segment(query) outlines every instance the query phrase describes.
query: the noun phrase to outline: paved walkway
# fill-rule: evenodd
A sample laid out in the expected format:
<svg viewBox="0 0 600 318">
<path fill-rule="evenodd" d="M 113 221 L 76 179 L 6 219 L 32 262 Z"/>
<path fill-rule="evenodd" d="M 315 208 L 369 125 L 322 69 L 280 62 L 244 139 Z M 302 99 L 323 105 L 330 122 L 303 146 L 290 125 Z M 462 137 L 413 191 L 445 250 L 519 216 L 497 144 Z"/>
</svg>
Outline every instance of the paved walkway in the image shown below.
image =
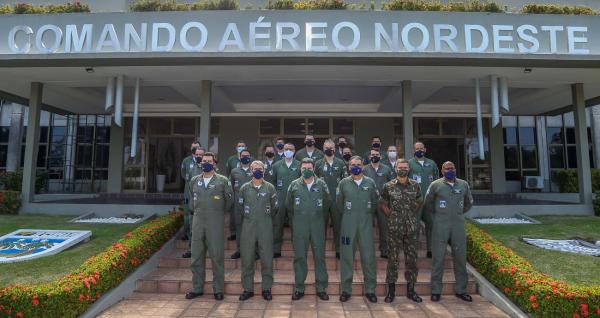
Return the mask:
<svg viewBox="0 0 600 318">
<path fill-rule="evenodd" d="M 331 299 L 327 301 L 318 300 L 315 296 L 309 295 L 298 301 L 292 301 L 289 296 L 275 296 L 271 302 L 264 301 L 260 295 L 241 303 L 236 295 L 226 295 L 224 301 L 218 302 L 212 298 L 212 294 L 203 296 L 193 300 L 185 300 L 183 294 L 134 293 L 128 298 L 113 306 L 99 316 L 103 318 L 162 317 L 231 317 L 240 318 L 244 317 L 255 318 L 263 317 L 267 318 L 290 317 L 313 318 L 321 317 L 332 318 L 344 317 L 348 318 L 361 317 L 385 318 L 398 317 L 484 317 L 488 318 L 497 317 L 508 317 L 507 315 L 479 295 L 472 295 L 474 302 L 468 303 L 446 294 L 439 303 L 431 302 L 428 297 L 424 297 L 424 302 L 419 305 L 402 296 L 398 297 L 392 304 L 386 304 L 380 296 L 378 304 L 371 304 L 364 297 L 354 296 L 346 303 L 339 302 L 338 295 L 330 295 Z"/>
</svg>

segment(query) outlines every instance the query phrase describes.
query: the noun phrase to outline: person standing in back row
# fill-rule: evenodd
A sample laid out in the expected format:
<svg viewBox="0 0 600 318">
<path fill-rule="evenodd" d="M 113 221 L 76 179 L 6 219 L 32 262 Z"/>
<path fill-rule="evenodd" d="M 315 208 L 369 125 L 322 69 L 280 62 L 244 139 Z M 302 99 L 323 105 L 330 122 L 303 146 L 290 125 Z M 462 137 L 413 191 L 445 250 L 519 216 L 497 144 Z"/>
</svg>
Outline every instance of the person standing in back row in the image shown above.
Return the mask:
<svg viewBox="0 0 600 318">
<path fill-rule="evenodd" d="M 420 185 L 422 193 L 426 193 L 429 186 L 433 181 L 439 178 L 439 171 L 436 163 L 432 160 L 425 157 L 426 153 L 425 145 L 421 142 L 416 142 L 414 145 L 414 158 L 409 160 L 409 164 L 410 172 L 409 177 L 414 180 Z M 432 258 L 432 212 L 423 207 L 420 212 L 419 220 L 423 220 L 425 224 L 425 229 L 427 252 L 427 257 Z"/>
<path fill-rule="evenodd" d="M 300 161 L 305 158 L 313 159 L 314 162 L 323 158 L 323 153 L 316 146 L 315 139 L 313 135 L 306 135 L 304 141 L 305 147 L 301 149 L 296 153 L 295 158 L 296 160 Z"/>
<path fill-rule="evenodd" d="M 242 150 L 240 153 L 240 166 L 232 170 L 229 176 L 230 181 L 232 184 L 234 195 L 234 199 L 236 203 L 239 198 L 239 191 L 242 185 L 248 182 L 252 179 L 252 172 L 250 169 L 250 164 L 252 161 L 251 153 L 247 150 Z M 241 205 L 234 205 L 234 211 L 233 216 L 235 223 L 236 247 L 236 252 L 231 257 L 232 259 L 236 259 L 240 258 L 240 242 L 241 236 L 242 216 Z"/>
</svg>

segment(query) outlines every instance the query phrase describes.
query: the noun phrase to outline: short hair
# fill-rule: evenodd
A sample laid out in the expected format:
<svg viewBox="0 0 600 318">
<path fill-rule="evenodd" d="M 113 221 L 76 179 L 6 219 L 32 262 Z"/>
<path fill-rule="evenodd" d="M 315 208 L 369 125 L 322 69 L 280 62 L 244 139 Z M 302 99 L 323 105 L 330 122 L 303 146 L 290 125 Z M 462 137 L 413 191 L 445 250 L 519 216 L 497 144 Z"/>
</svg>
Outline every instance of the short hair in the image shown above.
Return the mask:
<svg viewBox="0 0 600 318">
<path fill-rule="evenodd" d="M 215 153 L 211 152 L 206 152 L 201 156 L 204 157 L 211 157 L 215 163 L 218 163 L 217 157 Z"/>
<path fill-rule="evenodd" d="M 347 149 L 351 152 L 349 153 L 352 153 L 352 149 L 349 147 L 345 147 L 342 149 L 342 153 L 343 152 Z"/>
<path fill-rule="evenodd" d="M 238 140 L 236 144 L 244 143 L 243 144 L 245 145 L 246 144 L 244 140 Z"/>
<path fill-rule="evenodd" d="M 315 165 L 315 164 L 313 159 L 309 158 L 303 158 L 301 161 L 301 165 L 304 164 L 311 164 L 314 169 Z"/>
<path fill-rule="evenodd" d="M 245 149 L 241 151 L 240 154 L 240 155 L 245 152 L 246 152 L 251 155 L 251 154 L 250 150 L 246 149 Z"/>
<path fill-rule="evenodd" d="M 456 167 L 454 163 L 450 161 L 447 161 L 443 163 L 441 167 L 442 167 L 443 170 L 444 166 L 451 164 L 455 167 Z"/>
<path fill-rule="evenodd" d="M 251 170 L 252 169 L 257 166 L 259 166 L 264 169 L 265 166 L 263 162 L 259 160 L 257 160 L 253 161 L 250 165 Z"/>
<path fill-rule="evenodd" d="M 354 160 L 358 160 L 362 163 L 361 164 L 363 163 L 363 159 L 362 157 L 358 155 L 355 155 L 353 156 L 348 160 L 349 162 Z"/>
<path fill-rule="evenodd" d="M 348 139 L 344 136 L 338 136 L 337 139 L 338 143 L 341 138 L 342 140 L 342 138 L 347 140 Z"/>
<path fill-rule="evenodd" d="M 195 153 L 195 152 L 200 150 L 206 152 L 206 149 L 203 147 L 194 147 L 193 151 L 194 149 L 193 153 Z"/>
<path fill-rule="evenodd" d="M 335 146 L 335 145 L 334 141 L 330 139 L 326 139 L 323 143 L 323 146 L 327 145 L 327 144 Z"/>
<path fill-rule="evenodd" d="M 399 158 L 396 160 L 396 164 L 405 163 L 407 163 L 408 165 L 409 161 L 407 159 L 403 158 Z"/>
<path fill-rule="evenodd" d="M 377 139 L 381 140 L 380 136 L 376 135 L 377 136 L 372 136 L 371 140 L 372 138 L 372 140 L 377 138 Z"/>
<path fill-rule="evenodd" d="M 192 142 L 192 146 L 194 144 L 196 144 L 200 145 L 201 143 L 197 140 L 196 140 Z"/>
<path fill-rule="evenodd" d="M 393 147 L 397 149 L 398 147 L 397 146 L 392 144 L 393 145 L 388 145 L 387 149 L 389 150 L 390 147 Z"/>
<path fill-rule="evenodd" d="M 280 136 L 279 136 L 277 137 L 276 137 L 275 141 L 281 140 L 285 142 L 285 138 Z"/>
<path fill-rule="evenodd" d="M 378 149 L 376 148 L 371 148 L 369 152 L 370 153 L 372 151 L 374 151 L 380 153 L 382 152 Z"/>
<path fill-rule="evenodd" d="M 413 145 L 413 147 L 416 147 L 417 144 L 422 144 L 424 148 L 425 146 L 425 144 L 424 143 L 420 141 L 416 141 Z"/>
<path fill-rule="evenodd" d="M 275 148 L 274 145 L 270 144 L 266 144 L 263 146 L 263 150 L 265 150 L 270 147 L 273 148 Z"/>
<path fill-rule="evenodd" d="M 286 145 L 290 145 L 294 147 L 294 150 L 296 148 L 294 144 L 290 142 L 287 142 L 283 145 L 285 146 Z"/>
</svg>

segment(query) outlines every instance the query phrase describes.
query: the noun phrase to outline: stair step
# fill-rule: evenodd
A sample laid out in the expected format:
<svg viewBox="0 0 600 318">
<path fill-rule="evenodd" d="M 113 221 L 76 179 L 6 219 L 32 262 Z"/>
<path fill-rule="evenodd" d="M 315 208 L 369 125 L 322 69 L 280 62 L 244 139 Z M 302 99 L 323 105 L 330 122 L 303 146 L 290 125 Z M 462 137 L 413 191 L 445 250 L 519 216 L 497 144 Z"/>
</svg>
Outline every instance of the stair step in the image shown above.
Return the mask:
<svg viewBox="0 0 600 318">
<path fill-rule="evenodd" d="M 176 251 L 160 259 L 159 264 L 159 268 L 189 268 L 191 261 L 189 258 L 182 258 L 181 255 L 186 250 L 174 250 Z M 293 270 L 293 255 L 288 255 L 273 260 L 274 270 Z M 235 251 L 226 251 L 224 262 L 225 269 L 241 269 L 241 260 L 237 259 L 231 259 L 230 257 Z M 432 264 L 432 260 L 425 257 L 425 251 L 420 251 L 417 261 L 417 268 L 422 269 L 431 269 Z M 327 270 L 340 270 L 339 262 L 333 253 L 325 258 Z M 388 260 L 377 257 L 377 270 L 386 270 Z M 450 269 L 454 267 L 450 256 L 446 256 L 444 262 L 445 269 Z M 312 253 L 308 253 L 308 270 L 314 270 L 314 265 Z M 354 268 L 358 270 L 362 269 L 359 255 L 356 256 Z M 399 261 L 399 271 L 404 272 L 404 257 L 402 255 Z M 212 263 L 207 256 L 206 263 L 207 268 L 212 268 Z M 260 268 L 260 261 L 256 261 L 257 267 Z"/>
<path fill-rule="evenodd" d="M 186 293 L 192 289 L 192 274 L 189 269 L 172 269 L 158 268 L 136 283 L 136 291 L 143 293 Z M 274 295 L 292 295 L 294 287 L 294 272 L 289 270 L 276 270 L 274 274 L 274 282 L 271 290 Z M 243 290 L 241 283 L 241 270 L 225 270 L 225 294 L 231 295 L 240 294 Z M 423 295 L 431 295 L 430 270 L 420 270 L 415 287 L 416 292 Z M 329 277 L 329 286 L 326 291 L 331 294 L 340 294 L 340 277 L 339 271 L 328 271 Z M 444 273 L 442 294 L 453 294 L 455 282 L 453 270 L 445 270 Z M 361 271 L 354 271 L 353 295 L 360 295 L 364 293 L 363 275 Z M 386 291 L 385 276 L 385 271 L 378 271 L 377 278 L 376 294 L 383 297 Z M 314 272 L 308 272 L 305 294 L 315 294 Z M 212 270 L 206 270 L 206 282 L 204 288 L 205 292 L 212 292 Z M 254 288 L 255 293 L 260 294 L 261 288 L 261 278 L 260 271 L 255 271 Z M 400 272 L 397 291 L 399 295 L 404 295 L 406 288 L 406 283 L 402 274 Z M 474 280 L 469 276 L 467 292 L 476 294 L 476 286 Z"/>
</svg>

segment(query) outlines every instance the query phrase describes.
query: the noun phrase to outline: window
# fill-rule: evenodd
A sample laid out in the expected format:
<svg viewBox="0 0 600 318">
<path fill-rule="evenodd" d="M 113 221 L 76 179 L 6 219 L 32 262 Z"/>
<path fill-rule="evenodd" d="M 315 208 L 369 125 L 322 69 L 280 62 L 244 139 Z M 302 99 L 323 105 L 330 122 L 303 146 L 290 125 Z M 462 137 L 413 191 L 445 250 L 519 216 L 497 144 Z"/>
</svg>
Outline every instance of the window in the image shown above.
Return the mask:
<svg viewBox="0 0 600 318">
<path fill-rule="evenodd" d="M 506 121 L 503 117 L 503 122 L 506 126 L 503 128 L 504 150 L 505 167 L 506 171 L 505 174 L 506 180 L 515 181 L 520 181 L 523 176 L 539 175 L 537 147 L 537 141 L 535 123 L 535 118 L 531 116 L 524 116 L 518 117 L 506 116 Z"/>
</svg>

